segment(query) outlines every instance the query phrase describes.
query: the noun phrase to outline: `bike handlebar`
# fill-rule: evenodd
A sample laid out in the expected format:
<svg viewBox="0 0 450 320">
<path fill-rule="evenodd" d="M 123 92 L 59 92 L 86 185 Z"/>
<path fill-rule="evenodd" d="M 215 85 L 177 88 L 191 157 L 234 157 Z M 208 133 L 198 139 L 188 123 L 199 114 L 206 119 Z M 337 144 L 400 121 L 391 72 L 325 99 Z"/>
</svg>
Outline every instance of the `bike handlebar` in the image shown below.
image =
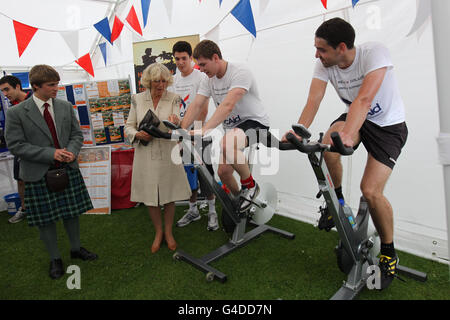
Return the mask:
<svg viewBox="0 0 450 320">
<path fill-rule="evenodd" d="M 160 138 L 169 140 L 173 140 L 174 138 L 171 133 L 161 131 L 160 129 L 154 126 L 150 126 L 150 127 L 146 132 L 152 136 L 156 138 Z M 187 137 L 189 139 L 193 141 L 198 137 L 194 135 L 190 135 L 186 130 L 179 128 L 175 130 L 181 133 L 178 136 L 179 140 L 181 140 Z M 202 139 L 201 139 L 204 143 L 208 144 L 212 142 L 212 138 L 210 137 L 202 137 Z"/>
<path fill-rule="evenodd" d="M 259 132 L 260 142 L 267 147 L 272 148 L 277 148 L 280 150 L 295 150 L 296 148 L 294 145 L 288 142 L 281 142 L 276 138 L 267 130 L 260 130 Z M 190 135 L 188 131 L 166 120 L 162 121 L 166 127 L 170 129 L 179 133 L 179 138 L 180 140 L 188 136 L 191 140 L 195 140 L 196 135 Z M 166 132 L 162 132 L 160 129 L 153 126 L 150 127 L 146 132 L 154 137 L 158 138 L 169 139 L 173 139 L 172 135 Z M 212 137 L 202 137 L 202 141 L 208 144 L 212 142 Z"/>
<path fill-rule="evenodd" d="M 330 147 L 330 151 L 333 152 L 337 152 L 341 154 L 342 155 L 352 155 L 354 151 L 355 150 L 351 147 L 346 147 L 343 143 L 338 132 L 332 132 L 331 134 L 331 138 L 333 142 L 333 146 Z"/>
<path fill-rule="evenodd" d="M 331 133 L 331 137 L 333 141 L 334 146 L 323 144 L 318 142 L 306 143 L 298 139 L 293 133 L 289 132 L 286 137 L 289 142 L 294 145 L 297 150 L 303 153 L 310 153 L 326 151 L 339 153 L 342 155 L 350 155 L 354 152 L 353 148 L 344 146 L 340 137 L 338 133 L 336 132 Z"/>
</svg>

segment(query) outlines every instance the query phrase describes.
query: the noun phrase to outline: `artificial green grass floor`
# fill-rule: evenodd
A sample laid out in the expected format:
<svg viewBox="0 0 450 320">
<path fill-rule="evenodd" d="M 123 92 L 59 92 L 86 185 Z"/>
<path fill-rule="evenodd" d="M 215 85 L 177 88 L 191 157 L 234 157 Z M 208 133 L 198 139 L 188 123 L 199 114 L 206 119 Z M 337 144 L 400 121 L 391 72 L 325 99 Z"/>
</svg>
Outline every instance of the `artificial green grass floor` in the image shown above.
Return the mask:
<svg viewBox="0 0 450 320">
<path fill-rule="evenodd" d="M 225 283 L 205 281 L 205 274 L 187 263 L 172 259 L 173 253 L 165 245 L 155 254 L 151 254 L 150 249 L 154 236 L 154 230 L 145 206 L 113 212 L 110 216 L 84 215 L 80 218 L 81 245 L 98 254 L 100 259 L 92 262 L 70 259 L 68 239 L 61 221 L 57 223 L 58 243 L 65 270 L 70 264 L 79 265 L 81 272 L 81 289 L 68 290 L 66 282 L 71 275 L 67 273 L 59 280 L 51 280 L 48 275 L 49 259 L 36 227 L 30 228 L 25 221 L 13 225 L 6 222 L 10 216 L 6 213 L 0 213 L 0 299 L 102 299 L 223 300 L 259 300 L 263 299 L 304 300 L 329 299 L 340 287 L 345 277 L 338 269 L 334 252 L 338 237 L 337 233 L 320 231 L 311 225 L 280 216 L 274 216 L 269 225 L 294 233 L 297 238 L 289 240 L 271 233 L 267 233 L 210 265 L 227 274 L 228 279 Z M 422 283 L 406 278 L 406 283 L 396 280 L 387 290 L 379 291 L 364 290 L 358 299 L 449 299 L 449 267 L 443 264 L 400 252 L 400 264 L 428 273 L 428 282 Z M 199 258 L 227 242 L 229 237 L 220 229 L 214 232 L 206 231 L 207 219 L 205 214 L 200 220 L 182 228 L 174 227 L 174 235 L 179 248 Z M 184 208 L 178 207 L 176 214 L 176 220 L 182 216 Z"/>
</svg>

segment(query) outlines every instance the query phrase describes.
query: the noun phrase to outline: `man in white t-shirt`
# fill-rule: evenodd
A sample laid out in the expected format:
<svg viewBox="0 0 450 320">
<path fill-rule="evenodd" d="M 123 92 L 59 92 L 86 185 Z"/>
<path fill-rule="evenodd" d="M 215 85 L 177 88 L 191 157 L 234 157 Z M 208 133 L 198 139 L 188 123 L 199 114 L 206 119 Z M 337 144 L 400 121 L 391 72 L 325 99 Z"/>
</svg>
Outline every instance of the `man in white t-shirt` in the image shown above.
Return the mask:
<svg viewBox="0 0 450 320">
<path fill-rule="evenodd" d="M 382 288 L 387 287 L 396 275 L 398 259 L 393 242 L 393 209 L 383 194 L 384 188 L 407 138 L 408 132 L 405 120 L 404 107 L 393 71 L 393 67 L 388 50 L 380 43 L 365 43 L 357 47 L 354 46 L 355 33 L 353 27 L 343 19 L 333 18 L 323 23 L 315 32 L 315 43 L 317 60 L 307 102 L 298 121 L 306 127 L 310 126 L 317 112 L 326 90 L 328 80 L 333 85 L 339 97 L 347 106 L 344 114 L 333 122 L 322 140 L 327 144 L 333 144 L 330 136 L 331 132 L 338 132 L 345 146 L 357 148 L 361 141 L 369 153 L 361 184 L 361 190 L 369 205 L 371 216 L 381 240 L 381 252 L 380 263 Z M 330 152 L 323 154 L 334 184 L 339 201 L 344 204 L 341 186 L 343 170 L 339 154 Z M 319 227 L 331 221 L 325 214 L 319 223 Z"/>
<path fill-rule="evenodd" d="M 202 128 L 202 135 L 222 124 L 225 130 L 225 135 L 222 140 L 221 161 L 218 168 L 218 174 L 222 181 L 234 195 L 239 195 L 241 200 L 240 209 L 243 213 L 250 208 L 251 201 L 259 194 L 259 187 L 253 178 L 243 152 L 244 148 L 258 140 L 258 130 L 268 130 L 269 126 L 268 116 L 260 99 L 255 80 L 250 70 L 244 65 L 232 63 L 223 60 L 221 52 L 217 44 L 209 40 L 203 40 L 196 47 L 193 54 L 201 71 L 209 77 L 201 82 L 197 95 L 186 113 L 181 125 L 185 128 L 190 126 L 200 111 L 203 102 L 212 97 L 216 107 L 215 112 Z M 235 170 L 240 176 L 242 190 L 232 175 Z"/>
<path fill-rule="evenodd" d="M 192 49 L 190 43 L 183 41 L 179 41 L 174 44 L 172 51 L 178 71 L 175 75 L 173 85 L 168 90 L 175 92 L 181 97 L 180 112 L 181 119 L 183 119 L 185 113 L 196 95 L 201 82 L 206 76 L 197 69 L 193 68 Z M 185 215 L 175 224 L 179 227 L 185 227 L 192 222 L 199 220 L 201 216 L 197 207 L 198 184 L 194 170 L 193 165 L 185 165 L 186 173 L 192 190 L 192 194 L 189 200 L 189 208 Z M 198 180 L 202 191 L 207 197 L 209 209 L 208 216 L 208 230 L 213 231 L 218 230 L 218 223 L 217 214 L 215 208 L 215 198 L 213 194 L 205 184 L 206 183 L 199 175 Z M 208 111 L 209 98 L 201 107 L 201 110 L 195 121 L 205 122 Z M 212 176 L 214 176 L 214 172 L 211 164 L 204 162 Z"/>
</svg>

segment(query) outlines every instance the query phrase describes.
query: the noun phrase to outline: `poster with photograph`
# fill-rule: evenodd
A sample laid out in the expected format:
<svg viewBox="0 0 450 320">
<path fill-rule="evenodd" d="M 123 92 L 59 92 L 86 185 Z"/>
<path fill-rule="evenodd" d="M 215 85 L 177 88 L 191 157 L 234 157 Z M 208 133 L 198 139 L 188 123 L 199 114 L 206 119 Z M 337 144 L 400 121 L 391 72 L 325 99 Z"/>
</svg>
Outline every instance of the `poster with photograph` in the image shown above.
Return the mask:
<svg viewBox="0 0 450 320">
<path fill-rule="evenodd" d="M 146 41 L 133 43 L 133 52 L 135 73 L 136 85 L 136 89 L 137 93 L 145 91 L 145 89 L 141 84 L 140 80 L 142 76 L 142 73 L 147 66 L 155 62 L 163 63 L 174 75 L 176 72 L 176 66 L 174 58 L 172 54 L 172 49 L 174 44 L 179 41 L 186 41 L 190 43 L 193 49 L 199 42 L 199 35 L 193 35 L 191 36 L 187 36 Z"/>
<path fill-rule="evenodd" d="M 80 169 L 82 175 L 91 199 L 94 208 L 86 213 L 91 214 L 111 214 L 111 150 L 110 146 L 95 146 L 93 147 L 83 147 L 78 156 L 78 161 Z"/>
</svg>

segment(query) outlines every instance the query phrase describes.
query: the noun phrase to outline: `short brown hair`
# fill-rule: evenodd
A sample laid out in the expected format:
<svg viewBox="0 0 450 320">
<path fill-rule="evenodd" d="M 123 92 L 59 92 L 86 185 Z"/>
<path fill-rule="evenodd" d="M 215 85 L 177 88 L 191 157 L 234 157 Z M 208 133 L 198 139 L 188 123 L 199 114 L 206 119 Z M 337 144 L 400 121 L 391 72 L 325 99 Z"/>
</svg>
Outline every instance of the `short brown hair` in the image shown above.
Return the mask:
<svg viewBox="0 0 450 320">
<path fill-rule="evenodd" d="M 222 59 L 222 55 L 220 49 L 216 43 L 210 40 L 202 40 L 202 41 L 198 43 L 194 50 L 193 55 L 194 58 L 197 59 L 201 57 L 208 59 L 212 59 L 213 54 L 217 54 L 220 59 Z"/>
<path fill-rule="evenodd" d="M 34 92 L 34 85 L 41 87 L 42 84 L 48 82 L 53 82 L 60 81 L 60 77 L 57 71 L 52 67 L 48 65 L 36 65 L 30 70 L 29 74 L 29 78 L 30 84 L 32 87 Z"/>
</svg>

